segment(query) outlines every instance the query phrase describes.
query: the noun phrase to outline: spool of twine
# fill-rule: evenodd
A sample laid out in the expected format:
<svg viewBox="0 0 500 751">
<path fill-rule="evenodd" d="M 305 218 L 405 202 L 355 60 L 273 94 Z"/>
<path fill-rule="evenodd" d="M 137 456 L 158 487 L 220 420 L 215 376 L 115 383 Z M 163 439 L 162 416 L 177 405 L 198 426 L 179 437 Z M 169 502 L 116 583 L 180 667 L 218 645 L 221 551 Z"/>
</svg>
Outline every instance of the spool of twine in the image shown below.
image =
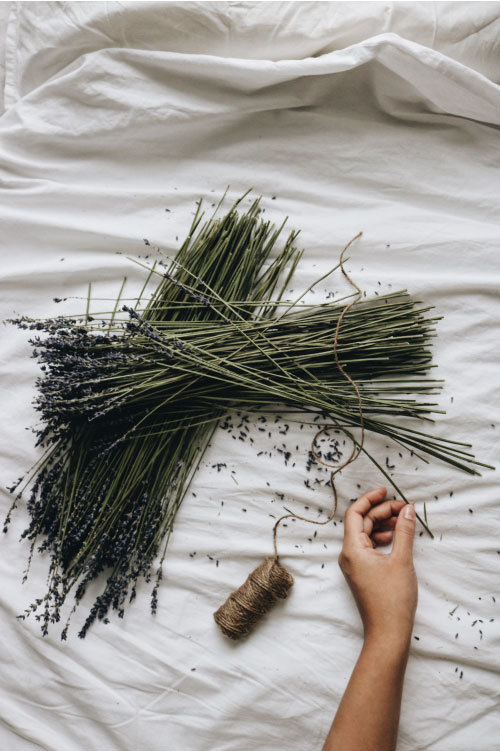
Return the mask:
<svg viewBox="0 0 500 751">
<path fill-rule="evenodd" d="M 214 619 L 223 633 L 234 641 L 247 634 L 258 620 L 270 609 L 277 600 L 286 598 L 293 583 L 293 577 L 278 561 L 276 557 L 270 556 L 251 573 L 241 587 L 230 595 L 226 601 L 214 614 Z"/>
<path fill-rule="evenodd" d="M 342 366 L 338 356 L 337 348 L 341 323 L 352 306 L 361 299 L 362 293 L 360 288 L 355 284 L 346 271 L 343 264 L 344 255 L 349 246 L 363 233 L 359 232 L 344 248 L 340 257 L 340 264 L 342 272 L 352 286 L 356 288 L 358 294 L 343 310 L 338 320 L 334 336 L 333 351 L 336 364 L 340 372 L 352 386 L 358 400 L 360 420 L 361 436 L 358 444 L 348 430 L 342 427 L 343 432 L 353 441 L 353 450 L 348 459 L 339 466 L 332 465 L 324 461 L 315 450 L 315 443 L 320 434 L 326 431 L 326 426 L 318 431 L 313 439 L 311 451 L 316 461 L 328 467 L 336 466 L 330 477 L 334 500 L 332 512 L 325 521 L 316 521 L 291 512 L 281 517 L 276 521 L 273 531 L 274 556 L 270 556 L 251 573 L 243 585 L 229 596 L 225 603 L 214 613 L 214 618 L 221 631 L 231 639 L 236 640 L 248 633 L 264 614 L 268 612 L 277 600 L 286 598 L 293 583 L 293 577 L 279 562 L 277 546 L 277 532 L 279 524 L 285 519 L 293 517 L 314 524 L 324 525 L 332 521 L 337 509 L 337 494 L 333 478 L 338 472 L 356 459 L 362 451 L 364 442 L 364 424 L 361 395 L 357 385 Z"/>
</svg>

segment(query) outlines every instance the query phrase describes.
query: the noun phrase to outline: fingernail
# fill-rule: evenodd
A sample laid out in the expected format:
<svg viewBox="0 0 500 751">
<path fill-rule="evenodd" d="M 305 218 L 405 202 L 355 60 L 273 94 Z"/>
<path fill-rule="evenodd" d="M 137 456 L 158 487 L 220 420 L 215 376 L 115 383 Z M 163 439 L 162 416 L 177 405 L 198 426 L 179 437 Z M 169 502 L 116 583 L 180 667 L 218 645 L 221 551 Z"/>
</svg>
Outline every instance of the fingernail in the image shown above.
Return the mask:
<svg viewBox="0 0 500 751">
<path fill-rule="evenodd" d="M 413 503 L 409 503 L 406 507 L 404 511 L 404 514 L 405 518 L 413 520 L 416 516 L 415 512 L 414 505 Z"/>
</svg>

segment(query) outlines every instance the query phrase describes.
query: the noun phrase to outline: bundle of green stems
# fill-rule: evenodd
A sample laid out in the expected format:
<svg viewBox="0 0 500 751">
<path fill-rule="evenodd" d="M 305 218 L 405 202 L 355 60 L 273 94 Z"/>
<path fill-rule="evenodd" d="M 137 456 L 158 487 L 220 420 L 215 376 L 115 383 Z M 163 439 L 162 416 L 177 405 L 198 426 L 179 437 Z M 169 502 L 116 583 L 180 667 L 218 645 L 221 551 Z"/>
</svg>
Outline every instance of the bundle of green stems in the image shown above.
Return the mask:
<svg viewBox="0 0 500 751">
<path fill-rule="evenodd" d="M 30 563 L 34 550 L 50 552 L 49 590 L 26 610 L 22 618 L 34 613 L 46 635 L 50 623 L 58 622 L 67 596 L 73 591 L 75 602 L 60 635 L 66 639 L 70 617 L 84 596 L 89 582 L 103 575 L 105 583 L 79 633 L 82 639 L 96 618 L 105 622 L 111 608 L 122 618 L 126 603 L 134 599 L 139 578 L 154 579 L 151 607 L 156 612 L 162 563 L 177 512 L 219 420 L 230 410 L 264 412 L 280 405 L 297 412 L 318 414 L 337 428 L 356 429 L 361 421 L 358 396 L 334 362 L 333 333 L 348 298 L 312 305 L 303 302 L 305 293 L 293 301 L 282 299 L 303 253 L 294 246 L 298 233 L 290 232 L 281 250 L 275 248 L 285 223 L 278 228 L 262 218 L 259 198 L 244 213 L 237 210 L 246 193 L 222 219 L 214 215 L 202 224 L 201 200 L 187 236 L 175 259 L 157 260 L 150 266 L 139 298 L 128 306 L 119 294 L 111 313 L 89 313 L 90 295 L 84 318 L 61 317 L 39 321 L 16 319 L 17 326 L 46 333 L 31 340 L 43 371 L 38 386 L 37 408 L 42 415 L 38 442 L 46 451 L 27 477 L 13 487 L 14 508 L 24 489 L 32 483 L 28 507 L 32 522 L 22 535 L 31 541 Z M 379 434 L 427 460 L 432 456 L 471 474 L 480 474 L 469 445 L 430 434 L 415 427 L 439 410 L 426 397 L 437 393 L 442 383 L 428 376 L 432 366 L 430 348 L 436 319 L 404 290 L 356 303 L 342 322 L 336 349 L 340 362 L 360 389 L 364 431 Z M 157 278 L 159 283 L 146 304 L 140 303 L 146 289 Z M 401 494 L 388 473 L 363 445 L 363 450 Z"/>
</svg>

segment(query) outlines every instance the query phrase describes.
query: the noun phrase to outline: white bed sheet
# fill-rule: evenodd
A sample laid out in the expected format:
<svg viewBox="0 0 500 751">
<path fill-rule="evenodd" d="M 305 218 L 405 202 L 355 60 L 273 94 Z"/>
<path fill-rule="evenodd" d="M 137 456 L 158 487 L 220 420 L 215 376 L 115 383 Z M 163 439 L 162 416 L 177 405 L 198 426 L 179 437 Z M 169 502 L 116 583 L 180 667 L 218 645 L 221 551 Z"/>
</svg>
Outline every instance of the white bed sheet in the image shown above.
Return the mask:
<svg viewBox="0 0 500 751">
<path fill-rule="evenodd" d="M 4 3 L 4 112 L 0 119 L 1 319 L 17 313 L 39 316 L 61 313 L 51 298 L 85 294 L 89 279 L 96 295 L 116 293 L 125 273 L 133 290 L 142 276 L 123 256 L 144 253 L 143 237 L 172 253 L 185 233 L 198 197 L 214 200 L 230 185 L 226 206 L 251 185 L 262 196 L 267 216 L 301 229 L 300 243 L 306 250 L 293 287 L 302 289 L 333 264 L 345 243 L 362 229 L 348 268 L 366 291 L 406 288 L 442 316 L 434 349 L 438 376 L 446 379 L 436 433 L 471 441 L 479 459 L 497 465 L 500 424 L 498 341 L 500 108 L 499 3 L 256 3 L 70 3 Z M 167 557 L 156 619 L 149 615 L 147 586 L 122 620 L 94 626 L 84 642 L 75 635 L 85 613 L 77 613 L 67 642 L 60 642 L 56 630 L 43 640 L 35 622 L 14 619 L 44 589 L 45 565 L 35 559 L 29 581 L 20 587 L 28 547 L 17 540 L 27 520 L 22 507 L 1 542 L 0 747 L 9 751 L 102 749 L 126 751 L 264 751 L 320 749 L 358 653 L 362 635 L 359 617 L 337 565 L 345 507 L 359 490 L 384 483 L 362 460 L 342 476 L 338 524 L 320 527 L 316 539 L 306 523 L 291 524 L 279 534 L 282 560 L 296 578 L 293 592 L 244 643 L 232 644 L 217 631 L 211 614 L 271 549 L 272 515 L 284 503 L 300 511 L 329 507 L 328 488 L 311 491 L 302 483 L 311 430 L 292 426 L 287 441 L 299 445 L 294 469 L 219 430 L 179 514 Z M 420 598 L 406 680 L 398 749 L 402 751 L 496 751 L 499 746 L 500 592 L 499 491 L 494 471 L 475 479 L 442 465 L 403 464 L 393 452 L 396 479 L 421 510 L 425 500 L 436 540 L 419 535 L 414 546 Z M 3 435 L 1 477 L 6 486 L 36 459 L 31 433 L 24 431 L 36 419 L 30 403 L 37 369 L 22 333 L 2 326 Z M 374 453 L 386 456 L 385 441 L 370 439 Z M 2 491 L 2 510 L 7 511 L 11 496 Z M 311 299 L 324 299 L 325 285 Z M 227 462 L 221 473 L 211 465 Z"/>
</svg>

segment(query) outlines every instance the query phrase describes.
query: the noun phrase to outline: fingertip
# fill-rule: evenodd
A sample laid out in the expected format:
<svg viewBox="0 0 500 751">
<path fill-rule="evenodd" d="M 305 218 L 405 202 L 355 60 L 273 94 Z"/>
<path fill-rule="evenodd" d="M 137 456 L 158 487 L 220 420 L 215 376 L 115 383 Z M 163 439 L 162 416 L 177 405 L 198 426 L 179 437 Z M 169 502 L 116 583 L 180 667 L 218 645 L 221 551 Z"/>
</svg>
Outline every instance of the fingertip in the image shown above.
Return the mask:
<svg viewBox="0 0 500 751">
<path fill-rule="evenodd" d="M 401 510 L 398 516 L 395 528 L 393 552 L 398 556 L 412 556 L 413 543 L 416 529 L 416 521 L 414 503 L 408 503 Z"/>
<path fill-rule="evenodd" d="M 411 521 L 415 521 L 416 519 L 416 513 L 415 509 L 414 504 L 413 502 L 409 502 L 404 509 L 403 514 L 405 519 L 407 519 Z"/>
<path fill-rule="evenodd" d="M 386 496 L 387 490 L 385 487 L 380 487 L 375 489 L 374 489 L 366 493 L 367 496 L 370 500 L 374 500 L 376 498 L 382 498 Z"/>
</svg>

